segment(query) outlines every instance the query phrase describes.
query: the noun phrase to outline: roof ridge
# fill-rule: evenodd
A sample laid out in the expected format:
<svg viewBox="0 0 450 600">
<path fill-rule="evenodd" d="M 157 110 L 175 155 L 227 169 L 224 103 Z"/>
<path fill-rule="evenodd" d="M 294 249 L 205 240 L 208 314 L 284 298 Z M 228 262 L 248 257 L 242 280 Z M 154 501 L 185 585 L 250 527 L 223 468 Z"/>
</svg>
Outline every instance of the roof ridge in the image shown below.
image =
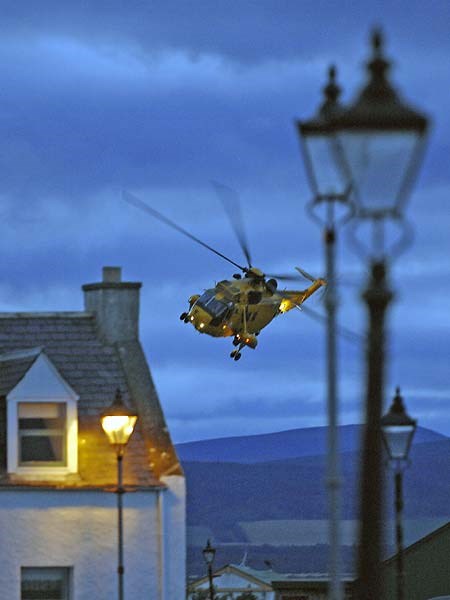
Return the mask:
<svg viewBox="0 0 450 600">
<path fill-rule="evenodd" d="M 43 346 L 36 346 L 36 347 L 21 349 L 7 352 L 3 353 L 0 353 L 0 362 L 14 360 L 18 360 L 31 357 L 36 356 L 42 353 L 44 349 Z"/>
<path fill-rule="evenodd" d="M 85 318 L 94 317 L 94 313 L 86 311 L 61 311 L 47 312 L 0 312 L 0 319 L 19 318 L 47 318 L 52 317 L 69 318 Z"/>
</svg>

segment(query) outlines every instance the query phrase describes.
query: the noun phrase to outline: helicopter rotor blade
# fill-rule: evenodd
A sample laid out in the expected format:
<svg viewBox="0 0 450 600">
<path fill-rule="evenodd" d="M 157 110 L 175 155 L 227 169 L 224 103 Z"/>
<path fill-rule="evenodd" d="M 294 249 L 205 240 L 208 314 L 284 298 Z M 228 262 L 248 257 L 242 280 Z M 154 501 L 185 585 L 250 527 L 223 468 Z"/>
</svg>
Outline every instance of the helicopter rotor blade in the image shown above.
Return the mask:
<svg viewBox="0 0 450 600">
<path fill-rule="evenodd" d="M 299 278 L 297 275 L 281 274 L 265 274 L 265 277 L 269 278 L 273 278 L 280 281 L 297 281 L 298 283 Z"/>
<path fill-rule="evenodd" d="M 361 335 L 345 327 L 338 325 L 336 328 L 337 333 L 349 341 L 353 343 L 361 343 L 366 339 Z M 303 312 L 312 319 L 317 321 L 323 324 L 327 324 L 328 322 L 326 315 L 324 315 L 307 306 L 301 305 L 294 305 L 299 311 Z"/>
<path fill-rule="evenodd" d="M 242 217 L 240 204 L 238 195 L 234 190 L 216 181 L 210 180 L 220 200 L 234 232 L 238 240 L 238 242 L 248 263 L 248 267 L 252 267 L 250 252 Z"/>
<path fill-rule="evenodd" d="M 240 265 L 229 258 L 204 242 L 183 228 L 149 205 L 148 204 L 129 192 L 124 190 L 122 193 L 123 200 L 145 212 L 179 232 L 222 258 L 244 272 L 246 272 L 247 268 Z"/>
<path fill-rule="evenodd" d="M 280 281 L 299 281 L 299 275 L 287 274 L 266 274 L 265 277 L 272 277 Z M 299 267 L 295 267 L 299 274 L 305 278 L 313 283 L 315 282 L 320 278 L 316 278 L 304 270 Z"/>
</svg>

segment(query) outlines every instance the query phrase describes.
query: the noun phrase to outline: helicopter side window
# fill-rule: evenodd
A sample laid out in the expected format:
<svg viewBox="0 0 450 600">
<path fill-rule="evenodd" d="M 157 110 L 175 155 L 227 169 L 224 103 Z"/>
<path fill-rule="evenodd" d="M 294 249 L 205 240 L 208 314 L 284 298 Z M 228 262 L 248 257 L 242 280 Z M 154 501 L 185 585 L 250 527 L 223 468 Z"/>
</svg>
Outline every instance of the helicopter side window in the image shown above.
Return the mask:
<svg viewBox="0 0 450 600">
<path fill-rule="evenodd" d="M 228 306 L 222 302 L 213 298 L 208 302 L 206 307 L 207 311 L 215 317 L 220 317 L 224 316 L 228 309 Z"/>
<path fill-rule="evenodd" d="M 229 310 L 229 306 L 223 302 L 216 299 L 213 293 L 209 292 L 206 292 L 198 299 L 197 304 L 206 310 L 209 314 L 215 318 L 223 318 Z"/>
<path fill-rule="evenodd" d="M 198 298 L 197 303 L 201 307 L 205 308 L 209 302 L 213 299 L 214 299 L 214 294 L 210 292 L 206 291 Z"/>
<path fill-rule="evenodd" d="M 247 296 L 248 301 L 249 302 L 247 303 L 252 305 L 257 304 L 261 301 L 262 297 L 262 293 L 258 291 L 250 291 Z"/>
</svg>

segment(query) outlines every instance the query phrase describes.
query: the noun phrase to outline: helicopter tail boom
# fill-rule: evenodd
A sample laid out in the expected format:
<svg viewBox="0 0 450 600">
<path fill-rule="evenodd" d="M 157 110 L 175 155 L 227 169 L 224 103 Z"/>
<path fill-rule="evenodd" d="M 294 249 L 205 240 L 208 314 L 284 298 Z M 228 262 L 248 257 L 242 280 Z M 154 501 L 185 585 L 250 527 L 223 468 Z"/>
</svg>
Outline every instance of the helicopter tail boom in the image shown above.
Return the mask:
<svg viewBox="0 0 450 600">
<path fill-rule="evenodd" d="M 302 303 L 319 289 L 323 286 L 326 285 L 326 281 L 323 279 L 316 279 L 306 290 L 300 291 L 283 291 L 283 298 L 279 307 L 279 311 L 283 313 L 288 311 L 295 307 L 299 308 Z"/>
</svg>

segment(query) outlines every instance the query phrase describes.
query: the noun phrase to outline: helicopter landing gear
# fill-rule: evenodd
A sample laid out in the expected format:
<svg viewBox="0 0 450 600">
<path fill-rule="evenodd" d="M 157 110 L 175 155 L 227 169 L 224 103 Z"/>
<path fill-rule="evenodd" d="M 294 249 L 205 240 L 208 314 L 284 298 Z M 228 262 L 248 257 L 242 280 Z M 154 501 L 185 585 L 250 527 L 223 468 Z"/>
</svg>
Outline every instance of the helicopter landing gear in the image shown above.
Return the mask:
<svg viewBox="0 0 450 600">
<path fill-rule="evenodd" d="M 187 313 L 185 312 L 184 312 L 180 315 L 179 319 L 180 317 L 180 320 L 186 321 L 185 320 L 187 316 Z"/>
<path fill-rule="evenodd" d="M 241 357 L 241 351 L 244 347 L 246 344 L 241 341 L 236 337 L 235 337 L 233 341 L 233 345 L 237 346 L 238 344 L 238 348 L 234 350 L 230 353 L 230 357 L 234 360 L 236 361 L 240 359 Z"/>
</svg>

